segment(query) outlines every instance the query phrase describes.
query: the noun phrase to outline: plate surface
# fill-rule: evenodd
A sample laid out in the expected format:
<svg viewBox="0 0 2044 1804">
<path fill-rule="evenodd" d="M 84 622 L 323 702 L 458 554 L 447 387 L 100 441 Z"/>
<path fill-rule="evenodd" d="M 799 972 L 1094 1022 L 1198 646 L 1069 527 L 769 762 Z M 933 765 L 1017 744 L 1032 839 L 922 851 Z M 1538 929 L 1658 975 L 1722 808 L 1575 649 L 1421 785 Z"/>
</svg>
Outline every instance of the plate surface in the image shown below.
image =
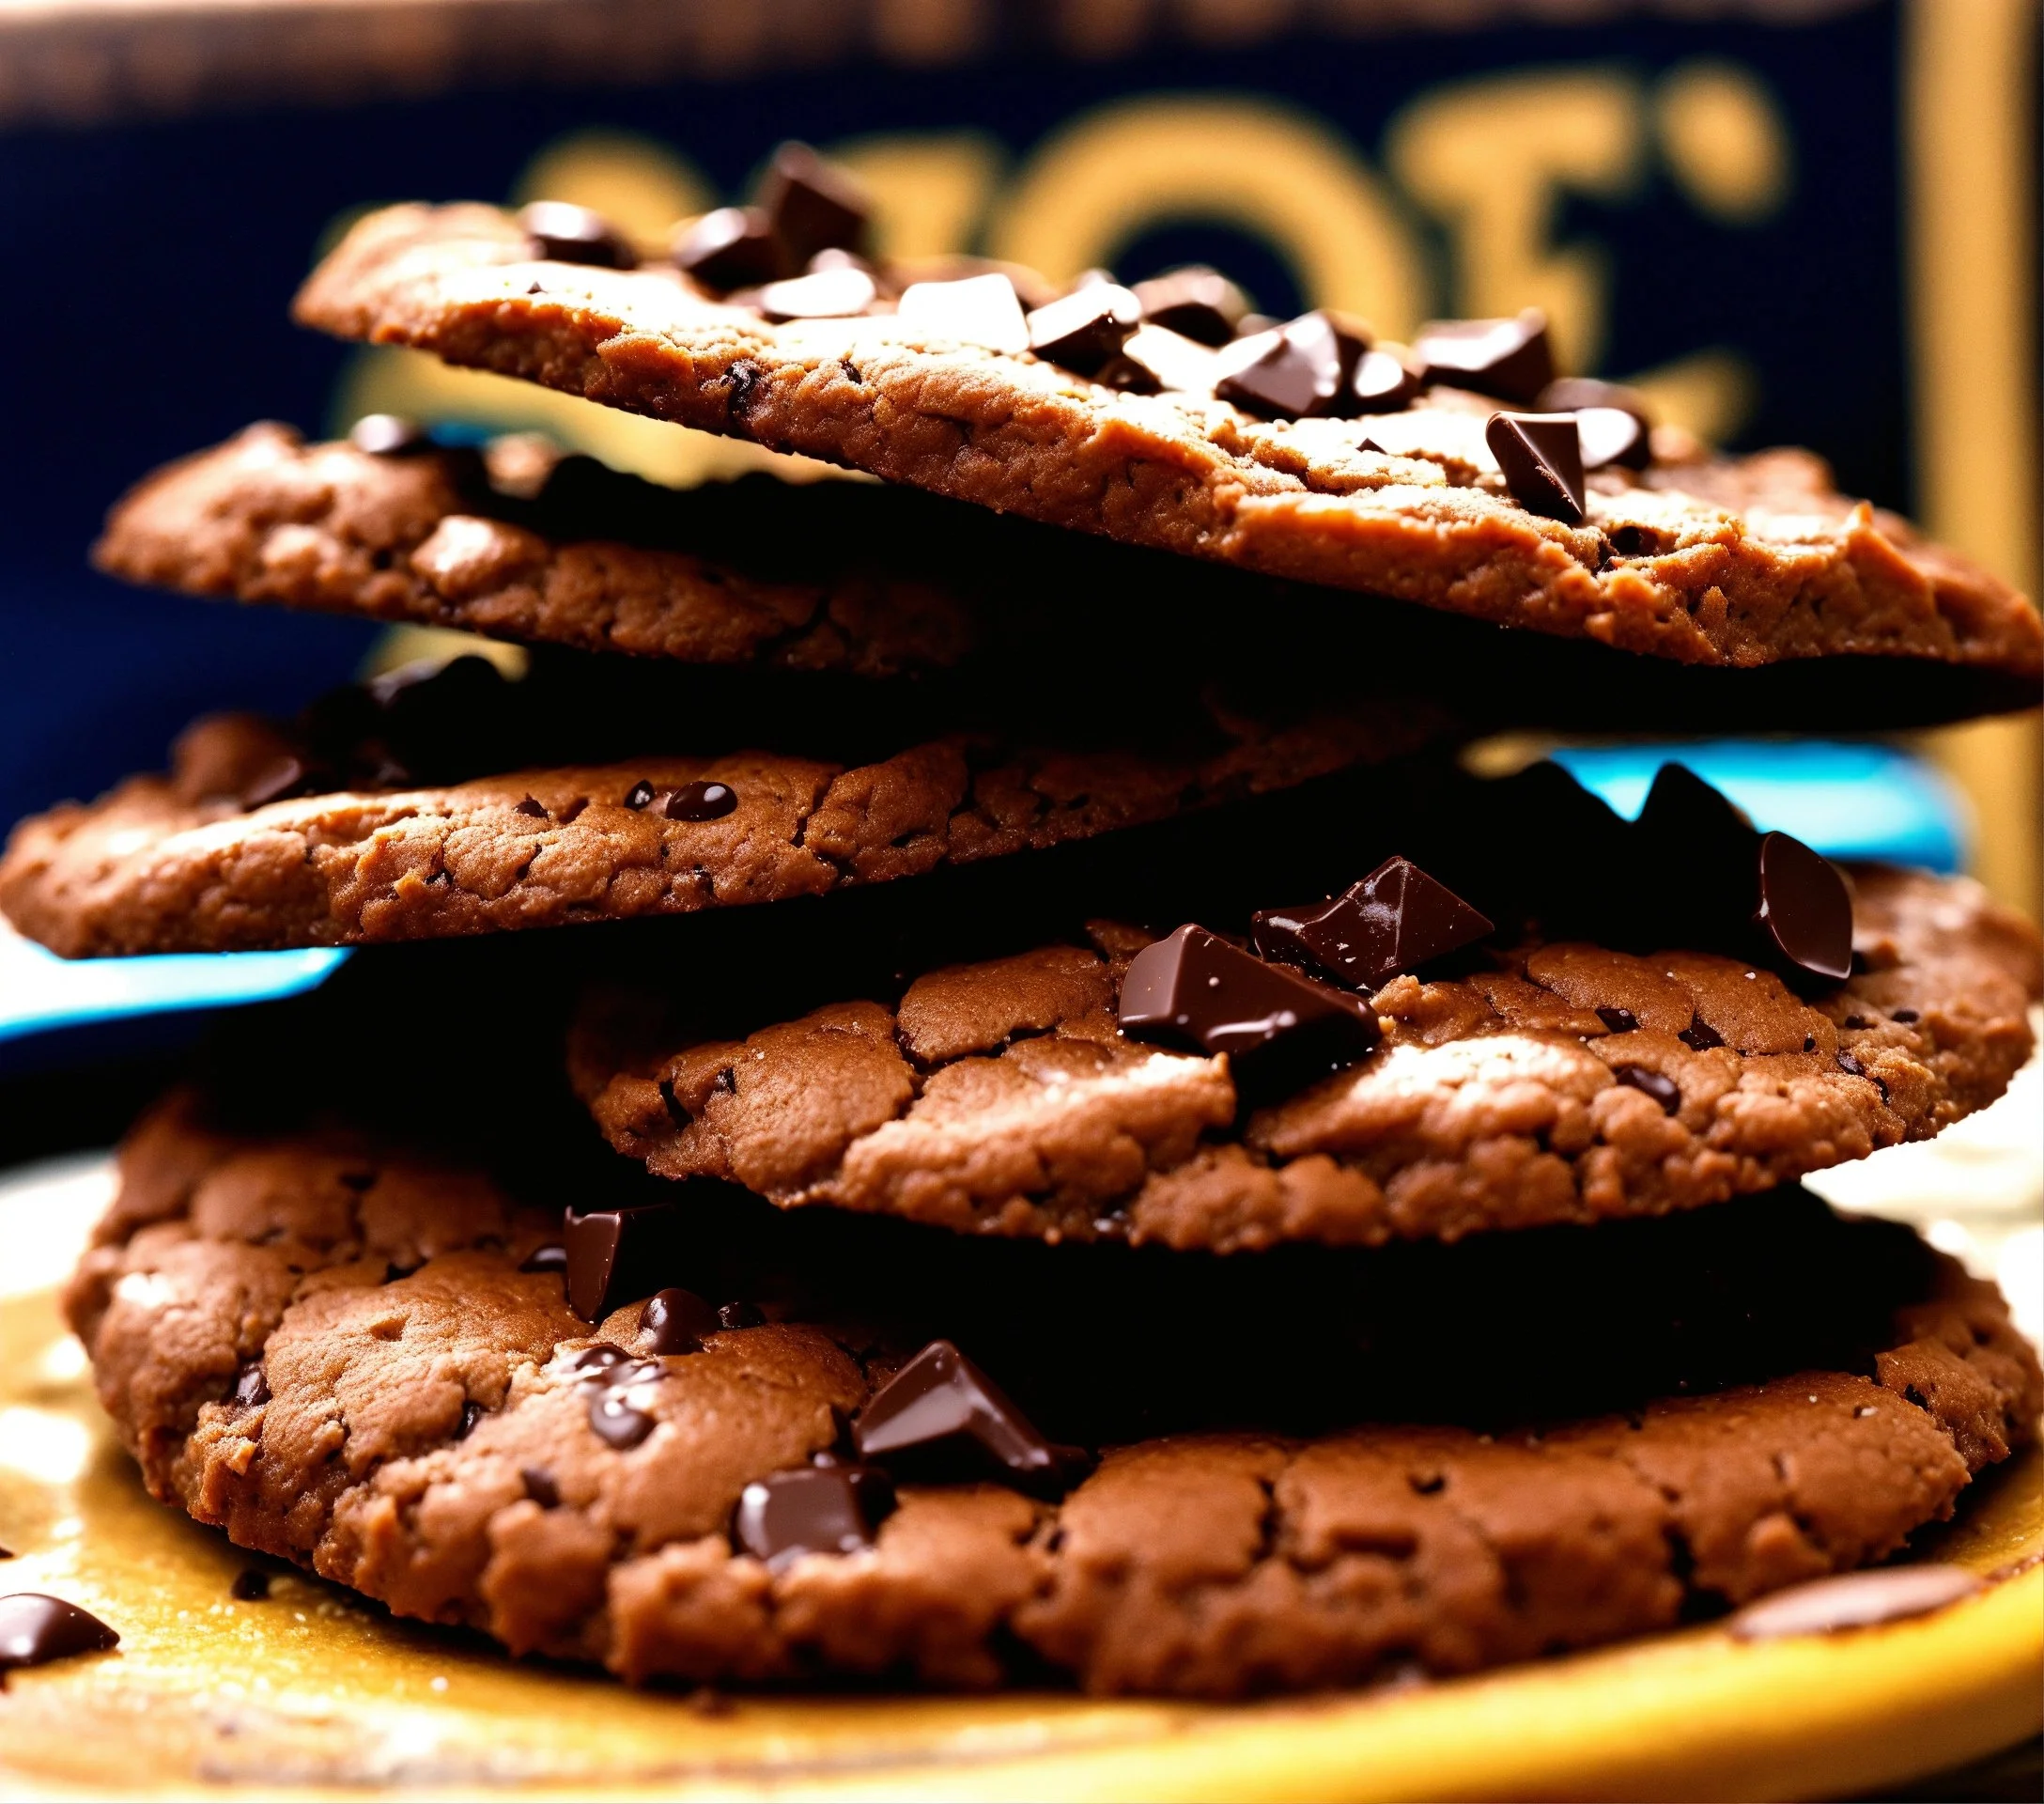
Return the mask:
<svg viewBox="0 0 2044 1804">
<path fill-rule="evenodd" d="M 80 1348 L 62 1330 L 49 1287 L 109 1186 L 101 1161 L 56 1169 L 0 1195 L 0 1534 L 18 1558 L 0 1565 L 0 1591 L 48 1590 L 94 1611 L 121 1631 L 119 1651 L 15 1674 L 0 1700 L 0 1796 L 419 1793 L 696 1796 L 1197 1798 L 1741 1797 L 1836 1796 L 1875 1790 L 1987 1755 L 2036 1733 L 2044 1717 L 2044 1462 L 2035 1451 L 1974 1488 L 1959 1519 L 1912 1549 L 1998 1576 L 1975 1597 L 1933 1616 L 1875 1629 L 1748 1646 L 1709 1627 L 1475 1678 L 1234 1707 L 1093 1701 L 1047 1693 L 966 1698 L 888 1695 L 691 1697 L 631 1692 L 596 1674 L 508 1661 L 478 1639 L 396 1621 L 342 1591 L 249 1555 L 149 1500 L 94 1400 Z M 236 1601 L 231 1581 L 251 1565 L 274 1575 L 266 1601 Z"/>
</svg>

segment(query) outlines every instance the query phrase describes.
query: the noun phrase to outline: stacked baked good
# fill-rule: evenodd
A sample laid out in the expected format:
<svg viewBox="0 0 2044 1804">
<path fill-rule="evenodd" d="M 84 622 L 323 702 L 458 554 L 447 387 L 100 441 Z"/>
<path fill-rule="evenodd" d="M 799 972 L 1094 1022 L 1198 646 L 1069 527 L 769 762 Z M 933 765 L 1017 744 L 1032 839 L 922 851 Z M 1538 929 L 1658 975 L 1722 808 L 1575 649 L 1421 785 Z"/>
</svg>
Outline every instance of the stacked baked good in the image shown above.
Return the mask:
<svg viewBox="0 0 2044 1804">
<path fill-rule="evenodd" d="M 2039 1369 L 1994 1291 L 1897 1226 L 1834 1217 L 1797 1178 L 1943 1127 L 1993 1099 L 2029 1051 L 2038 935 L 1967 881 L 1831 863 L 1670 765 L 1630 823 L 1549 764 L 1479 781 L 1453 754 L 1496 728 L 1888 726 L 2037 701 L 2041 635 L 2024 598 L 1832 486 L 1804 453 L 1717 459 L 1611 387 L 1556 377 L 1539 317 L 1435 324 L 1400 347 L 1331 312 L 1265 321 L 1214 271 L 1059 288 L 1011 265 L 876 263 L 857 191 L 791 146 L 752 205 L 694 221 L 658 265 L 579 208 L 395 207 L 360 222 L 298 297 L 300 319 L 881 478 L 661 490 L 522 436 L 462 449 L 380 415 L 328 445 L 265 425 L 151 477 L 114 510 L 99 561 L 139 583 L 479 632 L 529 648 L 522 677 L 472 657 L 328 696 L 292 723 L 202 722 L 158 775 L 23 824 L 0 865 L 0 908 L 65 955 L 375 944 L 326 995 L 232 1034 L 206 1074 L 143 1121 L 69 1303 L 108 1405 L 158 1497 L 395 1608 L 643 1680 L 892 1678 L 1225 1696 L 1469 1669 L 1662 1628 L 1890 1556 L 2036 1430 Z"/>
</svg>

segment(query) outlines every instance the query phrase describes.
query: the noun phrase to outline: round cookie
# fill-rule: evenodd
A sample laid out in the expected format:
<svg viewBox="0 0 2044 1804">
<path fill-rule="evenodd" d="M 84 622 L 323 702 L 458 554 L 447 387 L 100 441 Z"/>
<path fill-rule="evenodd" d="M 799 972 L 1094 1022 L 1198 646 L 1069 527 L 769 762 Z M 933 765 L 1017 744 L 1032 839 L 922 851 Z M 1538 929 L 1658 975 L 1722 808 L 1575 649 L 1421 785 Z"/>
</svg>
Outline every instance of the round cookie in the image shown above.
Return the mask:
<svg viewBox="0 0 2044 1804">
<path fill-rule="evenodd" d="M 2031 1432 L 2040 1376 L 1994 1292 L 1893 1225 L 1841 1221 L 1804 1197 L 1580 1231 L 1445 1247 L 1227 1263 L 1113 1249 L 1000 1247 L 886 1223 L 741 1211 L 727 1245 L 705 1236 L 678 1259 L 670 1283 L 757 1281 L 764 1306 L 701 1331 L 698 1351 L 655 1354 L 638 1299 L 593 1327 L 572 1315 L 540 1250 L 558 1220 L 468 1167 L 333 1124 L 260 1138 L 219 1128 L 190 1095 L 162 1107 L 124 1149 L 122 1190 L 67 1299 L 108 1406 L 157 1494 L 248 1546 L 293 1559 L 410 1615 L 483 1629 L 514 1650 L 600 1662 L 628 1680 L 873 1676 L 959 1687 L 1065 1675 L 1091 1690 L 1218 1696 L 1357 1682 L 1409 1664 L 1447 1673 L 1674 1626 L 1792 1582 L 1881 1558 Z M 1216 1371 L 1225 1356 L 1274 1407 L 1271 1418 L 1091 1438 L 1098 1467 L 1060 1498 L 990 1482 L 909 1483 L 860 1548 L 760 1559 L 731 1538 L 748 1487 L 817 1464 L 930 1330 L 955 1334 L 1049 1434 L 1156 1389 L 1117 1361 L 1141 1346 Z M 1601 1394 L 1604 1408 L 1570 1422 L 1415 1415 L 1411 1401 L 1489 1400 L 1507 1357 L 1537 1395 Z M 1372 1270 L 1386 1344 L 1377 1361 L 1301 1367 L 1301 1329 L 1340 1329 L 1345 1283 Z M 615 1345 L 645 1429 L 605 1432 L 606 1386 L 590 1381 L 592 1341 Z M 1181 1316 L 1177 1345 L 1156 1347 L 1178 1283 L 1206 1285 L 1247 1332 Z M 1302 1372 L 1343 1422 L 1272 1432 Z M 957 1318 L 873 1325 L 906 1295 L 947 1298 Z M 1101 1306 L 1161 1284 L 1155 1314 Z M 1070 1342 L 1037 1373 L 1021 1350 Z M 1190 1382 L 1169 1407 L 1197 1410 L 1206 1386 Z"/>
<path fill-rule="evenodd" d="M 405 345 L 702 429 L 741 437 L 1057 526 L 1693 663 L 1743 666 L 1840 653 L 1966 665 L 2006 680 L 1999 706 L 2033 706 L 2044 664 L 2044 634 L 2033 607 L 2015 590 L 1891 518 L 1835 494 L 1820 462 L 1800 452 L 1594 475 L 1581 525 L 1541 517 L 1510 498 L 1485 437 L 1493 401 L 1435 388 L 1415 408 L 1355 419 L 1262 420 L 1200 389 L 1137 397 L 1102 386 L 1022 351 L 988 350 L 889 313 L 771 323 L 754 307 L 714 303 L 673 269 L 605 269 L 537 258 L 524 226 L 496 208 L 390 208 L 361 220 L 307 281 L 294 306 L 299 320 L 347 338 Z"/>
<path fill-rule="evenodd" d="M 1804 1000 L 1773 973 L 1739 959 L 1691 952 L 1630 955 L 1579 943 L 1523 943 L 1460 978 L 1395 977 L 1370 999 L 1384 1042 L 1358 1065 L 1275 1102 L 1245 1106 L 1228 1062 L 1130 1039 L 1117 1025 L 1117 993 L 1131 958 L 1153 936 L 1103 925 L 1090 945 L 1048 945 L 1012 957 L 930 972 L 911 984 L 739 1034 L 689 1032 L 699 994 L 671 1022 L 640 988 L 598 995 L 585 1010 L 571 1049 L 574 1081 L 610 1143 L 660 1176 L 736 1182 L 776 1202 L 892 1214 L 969 1234 L 1118 1239 L 1229 1252 L 1298 1238 L 1345 1245 L 1639 1215 L 1721 1202 L 1908 1139 L 1925 1138 L 1998 1096 L 2032 1047 L 2026 1008 L 2040 988 L 2037 931 L 1970 882 L 1869 867 L 1856 874 L 1856 976 Z"/>
</svg>

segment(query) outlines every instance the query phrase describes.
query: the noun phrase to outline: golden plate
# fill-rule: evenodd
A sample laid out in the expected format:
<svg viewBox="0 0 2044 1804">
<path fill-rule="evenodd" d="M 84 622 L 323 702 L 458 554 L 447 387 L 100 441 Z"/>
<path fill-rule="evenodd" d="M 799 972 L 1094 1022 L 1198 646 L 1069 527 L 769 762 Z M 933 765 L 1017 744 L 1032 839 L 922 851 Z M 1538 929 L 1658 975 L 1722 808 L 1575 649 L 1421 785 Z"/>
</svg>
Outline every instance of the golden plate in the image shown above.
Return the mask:
<svg viewBox="0 0 2044 1804">
<path fill-rule="evenodd" d="M 478 1639 L 395 1621 L 337 1589 L 263 1562 L 277 1577 L 267 1601 L 236 1602 L 229 1584 L 252 1561 L 219 1536 L 150 1501 L 93 1399 L 79 1347 L 60 1328 L 50 1289 L 106 1185 L 102 1165 L 82 1164 L 0 1198 L 0 1540 L 20 1556 L 0 1567 L 0 1590 L 48 1590 L 98 1613 L 122 1633 L 118 1651 L 15 1673 L 0 1700 L 0 1796 L 336 1794 L 383 1790 L 672 1796 L 1442 1799 L 1446 1797 L 1722 1798 L 1832 1796 L 1875 1790 L 1995 1753 L 2044 1725 L 2044 1461 L 2034 1452 L 1976 1487 L 1959 1519 L 1915 1549 L 1999 1578 L 1974 1597 L 1925 1619 L 1833 1636 L 1744 1645 L 1709 1627 L 1463 1680 L 1233 1707 L 1094 1701 L 1058 1695 L 689 1698 L 633 1692 L 588 1672 L 509 1662 Z"/>
</svg>

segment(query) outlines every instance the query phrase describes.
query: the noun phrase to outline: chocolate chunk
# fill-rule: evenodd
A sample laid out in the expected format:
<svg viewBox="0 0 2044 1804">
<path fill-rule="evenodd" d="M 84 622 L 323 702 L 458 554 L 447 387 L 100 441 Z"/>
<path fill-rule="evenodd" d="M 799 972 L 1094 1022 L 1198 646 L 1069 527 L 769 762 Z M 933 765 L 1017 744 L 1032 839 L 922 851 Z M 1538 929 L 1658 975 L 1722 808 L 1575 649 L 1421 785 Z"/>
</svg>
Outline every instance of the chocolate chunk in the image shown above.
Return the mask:
<svg viewBox="0 0 2044 1804">
<path fill-rule="evenodd" d="M 1754 912 L 1755 924 L 1775 953 L 1768 961 L 1779 971 L 1784 965 L 1815 980 L 1842 983 L 1851 972 L 1853 920 L 1850 895 L 1837 868 L 1794 837 L 1776 832 L 1760 836 L 1758 858 L 1758 894 Z"/>
<path fill-rule="evenodd" d="M 265 1372 L 260 1362 L 252 1362 L 242 1366 L 238 1373 L 230 1395 L 230 1400 L 242 1407 L 254 1407 L 268 1404 L 271 1395 Z"/>
<path fill-rule="evenodd" d="M 403 416 L 387 413 L 371 413 L 359 418 L 350 428 L 348 439 L 355 449 L 373 456 L 396 457 L 425 452 L 433 449 L 433 442 L 426 428 L 417 422 Z"/>
<path fill-rule="evenodd" d="M 10 1560 L 18 1557 L 13 1549 L 0 1545 L 0 1560 Z"/>
<path fill-rule="evenodd" d="M 673 261 L 705 288 L 721 293 L 771 281 L 784 272 L 787 256 L 763 209 L 750 207 L 726 207 L 710 211 L 690 223 L 677 236 L 671 253 Z"/>
<path fill-rule="evenodd" d="M 635 810 L 643 810 L 651 802 L 658 792 L 649 780 L 642 779 L 633 784 L 621 800 L 622 806 Z"/>
<path fill-rule="evenodd" d="M 1942 1563 L 1923 1563 L 1873 1569 L 1819 1578 L 1774 1594 L 1739 1610 L 1725 1625 L 1727 1633 L 1741 1641 L 1761 1641 L 1865 1627 L 1923 1615 L 1962 1600 L 1983 1589 L 1979 1576 L 1961 1567 Z"/>
<path fill-rule="evenodd" d="M 664 793 L 658 810 L 667 819 L 689 822 L 705 822 L 728 816 L 736 810 L 738 800 L 735 790 L 725 784 L 712 781 L 695 781 Z"/>
<path fill-rule="evenodd" d="M 1576 413 L 1584 464 L 1588 472 L 1616 465 L 1642 471 L 1652 463 L 1651 419 L 1643 397 L 1635 390 L 1587 378 L 1563 378 L 1546 384 L 1533 405 L 1541 412 L 1569 412 Z"/>
<path fill-rule="evenodd" d="M 716 1313 L 719 1327 L 728 1330 L 745 1330 L 765 1326 L 767 1318 L 755 1303 L 745 1300 L 736 1300 L 721 1304 Z"/>
<path fill-rule="evenodd" d="M 1894 1010 L 1891 1019 L 1898 1023 L 1909 1024 L 1916 1023 L 1921 1019 L 1919 1011 L 1909 1008 L 1898 1008 Z"/>
<path fill-rule="evenodd" d="M 567 1361 L 565 1369 L 583 1379 L 599 1377 L 612 1368 L 628 1361 L 630 1357 L 623 1347 L 608 1342 L 597 1342 L 573 1355 Z"/>
<path fill-rule="evenodd" d="M 1693 1016 L 1691 1026 L 1678 1032 L 1677 1037 L 1695 1050 L 1704 1050 L 1723 1047 L 1725 1042 L 1721 1034 L 1699 1017 Z"/>
<path fill-rule="evenodd" d="M 878 1527 L 894 1509 L 893 1487 L 884 1472 L 857 1465 L 785 1470 L 746 1485 L 734 1516 L 732 1533 L 737 1546 L 777 1574 L 794 1562 L 812 1553 L 848 1554 L 873 1546 Z"/>
<path fill-rule="evenodd" d="M 1455 386 L 1521 405 L 1530 405 L 1554 378 L 1553 359 L 1544 314 L 1530 308 L 1510 319 L 1434 321 L 1421 328 L 1411 348 L 1425 382 Z"/>
<path fill-rule="evenodd" d="M 271 1578 L 269 1573 L 256 1568 L 245 1568 L 237 1574 L 230 1585 L 230 1595 L 238 1601 L 248 1602 L 264 1601 L 269 1598 L 271 1589 Z"/>
<path fill-rule="evenodd" d="M 1030 331 L 1012 280 L 1004 273 L 994 272 L 953 281 L 912 283 L 901 296 L 897 308 L 899 323 L 934 337 L 1016 355 L 1030 348 Z"/>
<path fill-rule="evenodd" d="M 565 1247 L 561 1245 L 546 1245 L 535 1250 L 519 1267 L 520 1271 L 529 1273 L 558 1272 L 565 1274 L 567 1268 L 567 1258 Z"/>
<path fill-rule="evenodd" d="M 1130 335 L 1120 354 L 1104 365 L 1094 379 L 1104 385 L 1138 395 L 1169 392 L 1211 394 L 1219 374 L 1215 352 L 1185 335 L 1154 324 L 1145 323 Z"/>
<path fill-rule="evenodd" d="M 1189 923 L 1137 956 L 1123 979 L 1119 1005 L 1121 1029 L 1138 1039 L 1157 1039 L 1213 1055 L 1228 1053 L 1238 1091 L 1250 1097 L 1281 1094 L 1359 1061 L 1374 1050 L 1380 1036 L 1375 1015 L 1355 999 L 1245 952 Z"/>
<path fill-rule="evenodd" d="M 543 1509 L 549 1510 L 558 1507 L 561 1500 L 557 1483 L 552 1473 L 545 1467 L 534 1465 L 521 1467 L 519 1475 L 526 1496 Z"/>
<path fill-rule="evenodd" d="M 1249 309 L 1248 298 L 1240 288 L 1211 267 L 1192 264 L 1132 285 L 1144 320 L 1210 347 L 1228 344 L 1236 334 L 1236 327 Z"/>
<path fill-rule="evenodd" d="M 1629 1008 L 1619 1007 L 1599 1007 L 1594 1010 L 1609 1033 L 1616 1034 L 1637 1031 L 1640 1024 L 1635 1015 Z"/>
<path fill-rule="evenodd" d="M 1365 350 L 1356 361 L 1351 384 L 1353 406 L 1340 411 L 1366 413 L 1388 413 L 1407 409 L 1420 386 L 1410 369 L 1397 355 L 1378 348 Z"/>
<path fill-rule="evenodd" d="M 599 214 L 588 209 L 565 202 L 541 199 L 523 208 L 519 215 L 519 224 L 535 242 L 538 256 L 547 259 L 622 270 L 635 268 L 638 255 L 624 235 Z"/>
<path fill-rule="evenodd" d="M 460 1417 L 454 1437 L 457 1441 L 465 1439 L 470 1436 L 487 1412 L 483 1405 L 472 1399 L 464 1403 Z"/>
<path fill-rule="evenodd" d="M 759 289 L 752 303 L 768 320 L 857 317 L 864 313 L 876 298 L 877 288 L 872 275 L 860 268 L 848 266 L 826 269 L 768 284 Z"/>
<path fill-rule="evenodd" d="M 104 1651 L 118 1645 L 119 1634 L 91 1614 L 59 1598 L 33 1592 L 0 1596 L 0 1684 L 8 1671 L 42 1665 L 85 1653 Z"/>
<path fill-rule="evenodd" d="M 1495 930 L 1493 922 L 1407 859 L 1394 856 L 1333 900 L 1314 910 L 1266 910 L 1255 916 L 1255 942 L 1263 956 L 1300 959 L 1355 988 L 1373 990 L 1399 972 L 1409 972 L 1486 938 Z"/>
<path fill-rule="evenodd" d="M 925 1347 L 872 1397 L 852 1425 L 852 1438 L 860 1459 L 884 1462 L 896 1475 L 939 1482 L 994 1476 L 1034 1491 L 1055 1493 L 1068 1487 L 1086 1456 L 1049 1444 L 997 1385 L 950 1342 L 937 1339 Z"/>
<path fill-rule="evenodd" d="M 514 807 L 514 812 L 534 818 L 543 819 L 548 818 L 548 810 L 534 798 L 529 794 Z"/>
<path fill-rule="evenodd" d="M 1680 1092 L 1678 1084 L 1663 1074 L 1641 1065 L 1629 1064 L 1612 1067 L 1617 1083 L 1638 1090 L 1658 1103 L 1666 1114 L 1675 1115 L 1680 1107 Z"/>
<path fill-rule="evenodd" d="M 1492 415 L 1486 426 L 1486 441 L 1514 498 L 1527 510 L 1575 526 L 1585 520 L 1584 462 L 1575 415 L 1502 412 Z"/>
<path fill-rule="evenodd" d="M 583 1320 L 597 1321 L 627 1297 L 648 1295 L 659 1286 L 659 1278 L 674 1253 L 681 1213 L 675 1205 L 663 1203 L 579 1213 L 569 1208 L 564 1221 L 568 1304 Z"/>
<path fill-rule="evenodd" d="M 1092 376 L 1119 353 L 1142 319 L 1140 305 L 1132 291 L 1107 281 L 1085 286 L 1027 315 L 1030 350 L 1040 357 L 1082 375 Z"/>
<path fill-rule="evenodd" d="M 1355 400 L 1349 384 L 1367 345 L 1324 311 L 1301 315 L 1278 330 L 1259 355 L 1246 365 L 1235 367 L 1216 385 L 1216 397 L 1263 417 L 1287 418 L 1318 417 L 1347 412 Z"/>
<path fill-rule="evenodd" d="M 782 144 L 775 152 L 758 195 L 759 207 L 794 268 L 804 268 L 817 253 L 833 247 L 863 252 L 870 237 L 870 203 L 862 188 L 844 170 L 827 162 L 807 145 L 793 141 Z"/>
<path fill-rule="evenodd" d="M 650 1352 L 660 1355 L 686 1355 L 702 1351 L 702 1339 L 720 1327 L 718 1316 L 706 1300 L 689 1290 L 671 1286 L 656 1293 L 643 1307 L 638 1324 Z"/>
<path fill-rule="evenodd" d="M 658 1424 L 656 1418 L 634 1404 L 624 1392 L 605 1390 L 592 1398 L 588 1407 L 588 1419 L 592 1430 L 611 1446 L 620 1451 L 627 1451 L 639 1445 L 650 1436 Z"/>
<path fill-rule="evenodd" d="M 309 773 L 305 763 L 294 754 L 283 753 L 264 763 L 242 786 L 237 798 L 242 809 L 252 810 L 300 792 L 305 788 Z"/>
<path fill-rule="evenodd" d="M 1866 1068 L 1851 1052 L 1841 1050 L 1835 1055 L 1835 1064 L 1837 1068 L 1848 1075 L 1864 1078 L 1867 1075 Z M 1805 1050 L 1811 1050 L 1807 1045 Z"/>
</svg>

